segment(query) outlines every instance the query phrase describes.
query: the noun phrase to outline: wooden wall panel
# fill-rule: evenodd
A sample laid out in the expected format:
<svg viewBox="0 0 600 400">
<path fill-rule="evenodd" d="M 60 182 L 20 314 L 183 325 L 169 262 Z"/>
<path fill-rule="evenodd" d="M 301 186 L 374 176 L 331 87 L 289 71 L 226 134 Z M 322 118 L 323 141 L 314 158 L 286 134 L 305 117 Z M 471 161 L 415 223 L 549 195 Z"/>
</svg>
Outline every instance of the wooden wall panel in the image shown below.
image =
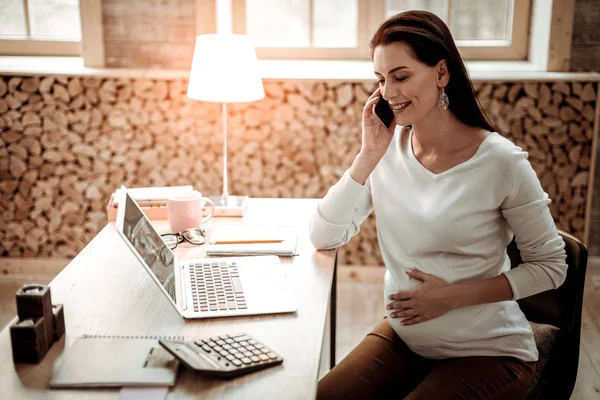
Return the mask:
<svg viewBox="0 0 600 400">
<path fill-rule="evenodd" d="M 159 68 L 186 69 L 190 67 L 196 33 L 195 0 L 148 1 L 144 0 L 103 0 L 103 18 L 106 61 L 106 66 L 112 67 L 135 68 Z"/>
</svg>

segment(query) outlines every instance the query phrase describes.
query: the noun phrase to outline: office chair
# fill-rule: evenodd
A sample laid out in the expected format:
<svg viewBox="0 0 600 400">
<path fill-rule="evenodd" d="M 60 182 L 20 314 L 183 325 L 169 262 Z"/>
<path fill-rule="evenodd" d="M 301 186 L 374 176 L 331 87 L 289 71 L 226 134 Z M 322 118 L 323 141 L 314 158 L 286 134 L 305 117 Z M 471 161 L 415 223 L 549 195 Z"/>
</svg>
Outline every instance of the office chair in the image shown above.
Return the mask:
<svg viewBox="0 0 600 400">
<path fill-rule="evenodd" d="M 540 355 L 535 376 L 532 385 L 525 396 L 525 400 L 550 399 L 569 399 L 572 393 L 576 381 L 579 357 L 582 307 L 585 277 L 587 265 L 588 252 L 585 244 L 575 237 L 565 232 L 558 230 L 565 242 L 568 268 L 565 282 L 557 289 L 540 293 L 517 301 L 532 326 L 536 342 Z M 522 262 L 521 257 L 514 238 L 507 249 L 512 269 Z"/>
</svg>

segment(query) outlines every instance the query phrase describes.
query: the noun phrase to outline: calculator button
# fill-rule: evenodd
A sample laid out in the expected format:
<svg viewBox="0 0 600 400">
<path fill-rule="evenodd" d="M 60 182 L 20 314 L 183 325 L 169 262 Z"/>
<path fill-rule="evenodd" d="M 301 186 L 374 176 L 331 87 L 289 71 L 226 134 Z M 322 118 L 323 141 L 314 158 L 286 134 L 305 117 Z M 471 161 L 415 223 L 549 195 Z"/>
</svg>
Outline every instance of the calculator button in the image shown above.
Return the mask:
<svg viewBox="0 0 600 400">
<path fill-rule="evenodd" d="M 252 363 L 251 359 L 247 357 L 244 357 L 240 360 L 245 364 L 250 364 Z"/>
<path fill-rule="evenodd" d="M 236 359 L 236 357 L 230 354 L 229 354 L 225 356 L 227 360 L 232 361 L 235 359 Z"/>
<path fill-rule="evenodd" d="M 275 353 L 271 352 L 272 353 L 268 353 L 267 356 L 271 359 L 277 359 L 277 355 Z"/>
<path fill-rule="evenodd" d="M 268 361 L 269 359 L 269 357 L 264 354 L 260 354 L 259 356 L 258 354 L 258 358 L 263 361 Z"/>
<path fill-rule="evenodd" d="M 238 341 L 238 342 L 240 345 L 245 347 L 246 346 L 250 344 L 245 340 L 242 341 Z"/>
<path fill-rule="evenodd" d="M 234 343 L 230 345 L 234 348 L 239 348 L 241 347 L 238 343 Z"/>
<path fill-rule="evenodd" d="M 252 351 L 253 354 L 257 356 L 259 356 L 263 353 L 259 350 L 256 350 L 256 349 Z"/>
<path fill-rule="evenodd" d="M 249 358 L 254 362 L 260 362 L 260 358 L 256 356 L 253 356 Z"/>
<path fill-rule="evenodd" d="M 247 357 L 252 357 L 253 355 L 252 353 L 248 351 L 244 351 L 242 354 Z"/>
<path fill-rule="evenodd" d="M 246 340 L 252 339 L 250 337 L 244 334 L 245 335 L 240 336 L 235 338 L 237 342 L 244 341 L 248 341 Z"/>
<path fill-rule="evenodd" d="M 230 338 L 239 338 L 237 337 L 247 336 L 243 333 L 237 333 L 235 334 L 229 335 Z"/>
<path fill-rule="evenodd" d="M 208 353 L 212 352 L 211 351 L 210 347 L 206 345 L 202 345 L 202 349 Z"/>
<path fill-rule="evenodd" d="M 242 362 L 240 360 L 236 359 L 232 360 L 232 362 L 235 366 L 239 366 L 238 367 L 242 365 Z"/>
<path fill-rule="evenodd" d="M 234 342 L 234 340 L 230 338 L 226 338 L 228 339 L 225 339 L 225 342 L 229 344 L 235 343 Z"/>
<path fill-rule="evenodd" d="M 232 346 L 228 344 L 225 344 L 221 346 L 223 347 L 223 348 L 227 350 L 230 350 L 234 348 Z"/>
<path fill-rule="evenodd" d="M 226 342 L 222 340 L 217 340 L 216 343 L 221 346 L 224 346 L 222 345 L 226 344 Z"/>
<path fill-rule="evenodd" d="M 207 342 L 208 346 L 213 347 L 217 346 L 215 345 L 217 344 L 213 341 L 211 340 Z"/>
<path fill-rule="evenodd" d="M 249 342 L 249 343 L 253 345 L 257 344 L 259 342 L 253 339 L 251 339 L 247 341 Z"/>
<path fill-rule="evenodd" d="M 219 352 L 220 351 L 224 349 L 220 346 L 217 345 L 213 347 L 214 350 Z"/>
</svg>

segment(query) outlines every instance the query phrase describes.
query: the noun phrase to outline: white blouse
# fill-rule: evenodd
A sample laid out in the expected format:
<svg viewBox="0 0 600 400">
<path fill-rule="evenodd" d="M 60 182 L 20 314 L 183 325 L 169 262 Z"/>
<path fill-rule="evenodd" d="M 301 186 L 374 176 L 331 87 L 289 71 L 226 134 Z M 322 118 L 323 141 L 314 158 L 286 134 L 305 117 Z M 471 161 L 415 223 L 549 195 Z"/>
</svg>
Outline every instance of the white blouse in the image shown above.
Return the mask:
<svg viewBox="0 0 600 400">
<path fill-rule="evenodd" d="M 371 212 L 375 210 L 378 239 L 386 269 L 385 282 L 385 304 L 389 303 L 387 295 L 419 286 L 422 282 L 407 277 L 405 270 L 414 268 L 439 277 L 449 282 L 476 281 L 504 274 L 508 279 L 514 296 L 512 300 L 459 308 L 435 319 L 403 327 L 400 318 L 388 318 L 389 323 L 402 340 L 414 351 L 422 356 L 435 359 L 470 356 L 512 356 L 528 362 L 538 360 L 538 354 L 531 327 L 515 300 L 560 286 L 566 277 L 564 242 L 558 233 L 548 208 L 549 200 L 527 158 L 528 154 L 508 140 L 495 132 L 485 138 L 474 155 L 468 160 L 439 174 L 434 174 L 421 165 L 412 151 L 410 128 L 397 127 L 389 148 L 364 185 L 356 183 L 347 170 L 321 201 L 310 223 L 310 233 L 313 244 L 320 249 L 335 248 L 348 242 Z M 514 234 L 523 260 L 521 265 L 511 270 L 506 248 Z M 393 310 L 386 310 L 388 317 Z"/>
</svg>

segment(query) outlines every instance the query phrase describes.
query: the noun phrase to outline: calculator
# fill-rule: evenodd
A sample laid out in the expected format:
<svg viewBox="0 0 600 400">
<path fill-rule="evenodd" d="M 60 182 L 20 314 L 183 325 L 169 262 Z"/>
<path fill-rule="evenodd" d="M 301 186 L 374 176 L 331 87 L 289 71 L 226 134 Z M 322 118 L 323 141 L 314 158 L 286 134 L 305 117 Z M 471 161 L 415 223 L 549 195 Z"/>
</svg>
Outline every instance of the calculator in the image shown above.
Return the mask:
<svg viewBox="0 0 600 400">
<path fill-rule="evenodd" d="M 267 346 L 245 333 L 237 333 L 237 334 L 217 336 L 193 341 L 159 340 L 160 345 L 168 351 L 190 369 L 200 372 L 204 375 L 221 378 L 231 378 L 277 365 L 283 363 L 283 358 Z"/>
</svg>

